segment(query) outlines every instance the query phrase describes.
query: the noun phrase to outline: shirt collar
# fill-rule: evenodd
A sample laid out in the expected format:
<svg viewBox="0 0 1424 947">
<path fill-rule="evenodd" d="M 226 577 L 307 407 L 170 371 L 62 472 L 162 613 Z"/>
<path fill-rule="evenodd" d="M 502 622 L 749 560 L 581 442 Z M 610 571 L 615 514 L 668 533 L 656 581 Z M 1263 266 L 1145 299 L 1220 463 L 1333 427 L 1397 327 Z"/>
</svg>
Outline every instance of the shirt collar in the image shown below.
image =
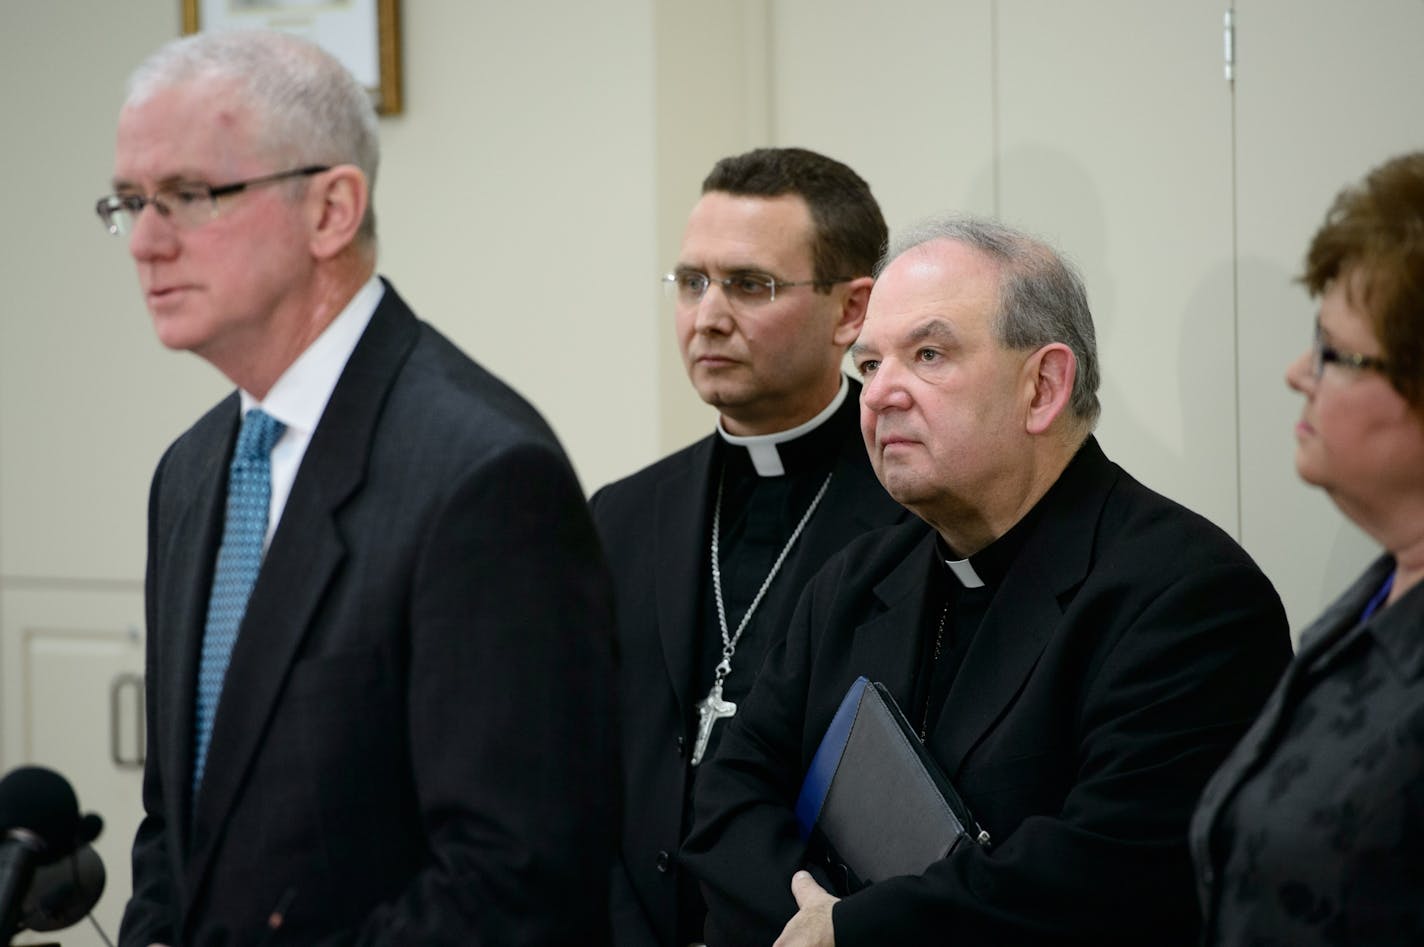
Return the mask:
<svg viewBox="0 0 1424 947">
<path fill-rule="evenodd" d="M 946 558 L 944 562 L 956 579 L 966 588 L 981 588 L 986 584 L 973 567 L 971 559 L 950 559 Z"/>
<path fill-rule="evenodd" d="M 384 294 L 384 285 L 374 274 L 352 298 L 337 316 L 278 379 L 261 402 L 244 390 L 240 390 L 242 414 L 258 406 L 292 430 L 308 435 L 314 430 L 346 364 L 370 321 Z"/>
<path fill-rule="evenodd" d="M 948 569 L 965 588 L 971 589 L 998 585 L 1005 577 L 1044 515 L 1044 510 L 1068 471 L 1077 463 L 1080 450 L 1057 481 L 1033 507 L 1005 533 L 968 558 L 956 559 L 955 554 L 941 537 L 938 541 L 940 555 Z"/>
<path fill-rule="evenodd" d="M 1420 583 L 1406 591 L 1393 603 L 1382 605 L 1363 622 L 1363 626 L 1390 658 L 1389 664 L 1403 680 L 1409 681 L 1424 675 L 1424 638 L 1419 633 L 1419 616 L 1424 595 L 1424 583 Z M 1388 560 L 1398 569 L 1391 555 Z"/>
<path fill-rule="evenodd" d="M 739 436 L 727 432 L 719 415 L 717 426 L 718 433 L 727 444 L 746 448 L 758 476 L 773 477 L 785 475 L 786 467 L 778 446 L 797 439 L 819 428 L 836 413 L 847 397 L 849 386 L 846 376 L 842 373 L 838 392 L 828 405 L 814 417 L 800 425 L 784 431 L 761 435 Z"/>
</svg>

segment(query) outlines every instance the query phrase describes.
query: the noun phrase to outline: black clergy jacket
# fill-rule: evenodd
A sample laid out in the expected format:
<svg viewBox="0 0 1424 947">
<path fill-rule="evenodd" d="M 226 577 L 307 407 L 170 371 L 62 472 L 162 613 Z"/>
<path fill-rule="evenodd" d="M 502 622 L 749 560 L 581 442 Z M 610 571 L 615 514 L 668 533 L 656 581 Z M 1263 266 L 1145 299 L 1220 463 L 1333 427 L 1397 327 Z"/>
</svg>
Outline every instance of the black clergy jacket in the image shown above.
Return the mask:
<svg viewBox="0 0 1424 947">
<path fill-rule="evenodd" d="M 920 875 L 887 879 L 842 899 L 833 909 L 836 945 L 1191 944 L 1199 928 L 1185 834 L 1189 815 L 1202 785 L 1259 709 L 1291 653 L 1285 614 L 1273 587 L 1239 546 L 1205 519 L 1143 487 L 1105 457 L 1091 437 L 1039 504 L 1037 516 L 987 610 L 928 734 L 927 746 L 993 840 L 988 848 L 964 843 Z M 853 542 L 811 581 L 783 642 L 770 653 L 755 687 L 724 736 L 720 752 L 700 773 L 694 828 L 684 847 L 684 861 L 702 881 L 709 907 L 708 943 L 723 947 L 770 944 L 797 909 L 788 887 L 793 872 L 806 866 L 828 887 L 830 875 L 809 863 L 792 811 L 806 769 L 845 691 L 859 674 L 883 683 L 908 708 L 922 667 L 922 638 L 938 620 L 942 573 L 936 536 L 907 524 L 878 531 Z"/>
<path fill-rule="evenodd" d="M 611 594 L 582 491 L 552 432 L 525 401 L 419 320 L 388 284 L 312 435 L 249 600 L 225 679 L 201 789 L 192 799 L 193 701 L 206 606 L 223 520 L 228 466 L 239 424 L 239 396 L 225 398 L 168 448 L 152 480 L 146 589 L 148 754 L 143 783 L 144 814 L 133 848 L 133 889 L 120 932 L 120 947 L 243 945 L 554 945 L 608 943 L 605 885 L 616 813 Z"/>
<path fill-rule="evenodd" d="M 730 448 L 715 433 L 598 492 L 589 501 L 613 577 L 620 664 L 619 694 L 624 813 L 612 887 L 614 942 L 621 947 L 649 947 L 673 944 L 678 926 L 678 852 L 691 814 L 685 810 L 689 784 L 696 772 L 689 764 L 697 720 L 695 705 L 707 695 L 712 668 L 697 680 L 708 636 L 720 640 L 719 628 L 707 622 L 710 579 L 710 524 L 716 488 L 718 451 Z M 849 391 L 841 407 L 826 421 L 838 442 L 828 491 L 757 610 L 755 621 L 768 623 L 778 639 L 805 584 L 828 558 L 865 531 L 909 518 L 909 514 L 886 494 L 871 469 L 858 426 L 859 384 L 849 380 Z M 764 656 L 743 645 L 738 647 L 733 667 L 758 667 Z"/>
</svg>

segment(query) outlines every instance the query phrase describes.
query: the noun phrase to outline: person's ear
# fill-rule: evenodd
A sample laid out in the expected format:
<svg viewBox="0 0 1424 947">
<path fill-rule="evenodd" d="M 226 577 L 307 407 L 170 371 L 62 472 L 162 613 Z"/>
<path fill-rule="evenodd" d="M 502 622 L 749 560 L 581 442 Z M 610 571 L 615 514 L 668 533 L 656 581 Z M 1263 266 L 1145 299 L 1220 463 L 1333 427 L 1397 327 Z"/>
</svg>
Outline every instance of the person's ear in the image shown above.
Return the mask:
<svg viewBox="0 0 1424 947">
<path fill-rule="evenodd" d="M 865 318 L 870 294 L 874 281 L 872 277 L 864 276 L 850 281 L 843 286 L 845 291 L 837 322 L 833 334 L 833 343 L 843 349 L 850 347 L 859 335 Z"/>
<path fill-rule="evenodd" d="M 355 241 L 369 202 L 369 190 L 364 174 L 354 165 L 342 164 L 316 175 L 311 183 L 308 198 L 311 215 L 311 247 L 313 255 L 319 259 L 328 259 L 335 256 Z"/>
<path fill-rule="evenodd" d="M 1076 359 L 1070 348 L 1062 343 L 1050 343 L 1035 351 L 1024 365 L 1024 379 L 1028 397 L 1025 425 L 1028 433 L 1037 435 L 1047 432 L 1062 413 L 1068 409 L 1076 376 Z"/>
</svg>

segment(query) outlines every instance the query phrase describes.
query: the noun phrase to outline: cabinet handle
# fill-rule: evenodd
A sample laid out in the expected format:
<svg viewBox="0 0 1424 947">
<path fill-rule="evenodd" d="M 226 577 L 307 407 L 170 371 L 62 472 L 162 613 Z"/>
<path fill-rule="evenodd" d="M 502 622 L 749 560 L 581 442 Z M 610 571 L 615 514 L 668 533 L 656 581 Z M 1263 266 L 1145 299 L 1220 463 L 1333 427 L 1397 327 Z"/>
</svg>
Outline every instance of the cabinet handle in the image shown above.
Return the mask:
<svg viewBox="0 0 1424 947">
<path fill-rule="evenodd" d="M 142 769 L 146 759 L 146 742 L 143 676 L 132 673 L 122 673 L 112 678 L 110 690 L 110 752 L 112 761 L 118 769 Z M 121 743 L 121 723 L 123 696 L 125 689 L 133 692 L 133 727 L 135 752 L 132 757 L 123 757 Z"/>
</svg>

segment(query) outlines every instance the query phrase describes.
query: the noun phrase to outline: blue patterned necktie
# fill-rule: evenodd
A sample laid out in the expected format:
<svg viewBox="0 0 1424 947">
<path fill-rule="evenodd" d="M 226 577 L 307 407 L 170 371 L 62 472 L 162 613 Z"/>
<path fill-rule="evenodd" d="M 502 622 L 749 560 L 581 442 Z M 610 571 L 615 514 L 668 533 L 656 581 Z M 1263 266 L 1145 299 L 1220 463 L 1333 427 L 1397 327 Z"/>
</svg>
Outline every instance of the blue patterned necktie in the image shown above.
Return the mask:
<svg viewBox="0 0 1424 947">
<path fill-rule="evenodd" d="M 194 796 L 201 784 L 214 719 L 231 652 L 262 562 L 271 490 L 271 450 L 286 426 L 257 408 L 245 415 L 230 466 L 225 523 L 215 568 L 202 645 L 196 699 L 193 781 Z"/>
</svg>

